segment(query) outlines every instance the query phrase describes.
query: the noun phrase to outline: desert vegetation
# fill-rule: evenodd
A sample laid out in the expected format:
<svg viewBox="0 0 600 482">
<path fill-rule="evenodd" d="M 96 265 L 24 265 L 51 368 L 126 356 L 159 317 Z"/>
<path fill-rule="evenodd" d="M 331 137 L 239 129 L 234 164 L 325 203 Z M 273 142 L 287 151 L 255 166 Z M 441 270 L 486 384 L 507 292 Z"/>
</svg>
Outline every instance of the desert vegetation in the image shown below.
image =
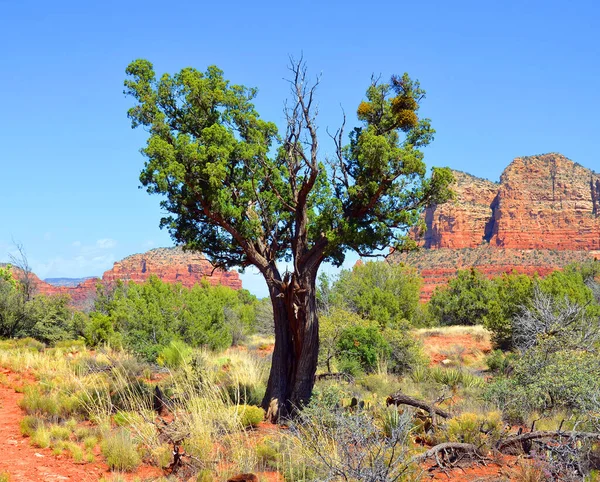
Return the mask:
<svg viewBox="0 0 600 482">
<path fill-rule="evenodd" d="M 205 285 L 188 290 L 153 279 L 144 284 L 118 284 L 110 288 L 101 287 L 92 313 L 76 313 L 65 303 L 62 315 L 29 332 L 41 303 L 59 303 L 53 299 L 35 298 L 11 305 L 22 284 L 6 267 L 1 274 L 2 324 L 23 312 L 32 317 L 0 344 L 0 366 L 9 373 L 0 383 L 22 393 L 20 429 L 31 445 L 75 464 L 106 464 L 105 480 L 136 477 L 142 467 L 154 467 L 150 480 L 223 480 L 240 473 L 255 473 L 262 480 L 310 481 L 341 480 L 381 481 L 420 480 L 445 472 L 458 480 L 476 480 L 477 469 L 496 480 L 596 480 L 599 465 L 600 403 L 597 386 L 600 379 L 598 264 L 574 265 L 543 279 L 512 274 L 489 280 L 473 270 L 461 272 L 425 306 L 419 302 L 420 278 L 412 268 L 380 262 L 366 262 L 333 278 L 320 277 L 317 298 L 321 324 L 318 368 L 313 396 L 295 415 L 276 426 L 265 422 L 265 412 L 260 406 L 266 390 L 274 339 L 268 328 L 269 306 L 243 291 Z"/>
</svg>

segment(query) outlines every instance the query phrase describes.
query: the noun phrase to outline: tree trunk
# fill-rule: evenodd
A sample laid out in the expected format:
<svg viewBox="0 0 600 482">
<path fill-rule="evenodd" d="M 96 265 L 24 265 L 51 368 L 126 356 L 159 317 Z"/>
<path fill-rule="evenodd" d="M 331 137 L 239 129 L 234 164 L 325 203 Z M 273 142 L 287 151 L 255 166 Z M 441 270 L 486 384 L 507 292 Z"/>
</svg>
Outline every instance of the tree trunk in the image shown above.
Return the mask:
<svg viewBox="0 0 600 482">
<path fill-rule="evenodd" d="M 319 342 L 318 337 L 318 323 L 316 305 L 316 273 L 309 273 L 301 277 L 295 274 L 286 276 L 283 281 L 267 282 L 273 307 L 275 331 L 275 343 L 270 374 L 265 396 L 262 404 L 267 413 L 267 419 L 274 423 L 291 416 L 309 400 L 314 386 L 318 357 Z"/>
</svg>

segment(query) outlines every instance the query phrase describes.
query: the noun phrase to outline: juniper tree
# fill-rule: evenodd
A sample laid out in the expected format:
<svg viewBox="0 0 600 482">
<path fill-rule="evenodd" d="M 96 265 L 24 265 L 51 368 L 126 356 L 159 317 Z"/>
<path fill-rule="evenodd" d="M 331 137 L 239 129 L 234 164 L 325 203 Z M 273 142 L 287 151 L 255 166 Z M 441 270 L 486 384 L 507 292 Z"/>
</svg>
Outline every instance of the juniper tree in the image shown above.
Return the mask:
<svg viewBox="0 0 600 482">
<path fill-rule="evenodd" d="M 157 78 L 151 62 L 140 59 L 128 65 L 124 91 L 137 101 L 128 112 L 133 128 L 144 127 L 150 134 L 142 152 L 147 159 L 139 179 L 148 192 L 164 196 L 160 206 L 169 214 L 160 221 L 177 243 L 206 255 L 216 267 L 225 268 L 255 266 L 265 278 L 273 307 L 275 344 L 270 375 L 263 405 L 272 421 L 286 415 L 309 400 L 314 384 L 318 353 L 318 327 L 315 286 L 318 268 L 324 261 L 340 266 L 349 250 L 364 256 L 403 244 L 407 228 L 417 224 L 421 210 L 426 204 L 443 202 L 449 198 L 448 185 L 452 177 L 448 169 L 436 169 L 427 177 L 421 149 L 432 141 L 434 132 L 428 119 L 419 119 L 418 110 L 425 91 L 406 74 L 392 77 L 388 84 L 373 80 L 356 112 L 361 125 L 350 132 L 349 143 L 345 145 L 344 123 L 330 136 L 333 155 L 328 159 L 321 156 L 316 116 L 315 97 L 318 81 L 309 84 L 304 63 L 291 62 L 291 102 L 286 105 L 287 124 L 281 136 L 275 124 L 261 119 L 253 104 L 257 89 L 231 84 L 217 67 L 211 66 L 204 72 L 191 68 Z M 292 268 L 282 273 L 276 262 L 287 261 Z"/>
</svg>

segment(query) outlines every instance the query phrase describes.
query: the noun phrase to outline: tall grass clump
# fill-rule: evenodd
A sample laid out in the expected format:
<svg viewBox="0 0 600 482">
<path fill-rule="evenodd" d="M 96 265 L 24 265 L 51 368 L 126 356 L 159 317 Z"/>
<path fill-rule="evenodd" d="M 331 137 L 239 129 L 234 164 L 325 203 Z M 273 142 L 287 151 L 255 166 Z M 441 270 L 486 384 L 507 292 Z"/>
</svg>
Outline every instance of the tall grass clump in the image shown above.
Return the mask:
<svg viewBox="0 0 600 482">
<path fill-rule="evenodd" d="M 104 437 L 101 446 L 102 453 L 106 459 L 107 464 L 111 470 L 131 472 L 135 470 L 141 463 L 141 457 L 137 450 L 137 446 L 132 439 L 131 435 L 127 430 L 119 429 L 104 434 Z"/>
</svg>

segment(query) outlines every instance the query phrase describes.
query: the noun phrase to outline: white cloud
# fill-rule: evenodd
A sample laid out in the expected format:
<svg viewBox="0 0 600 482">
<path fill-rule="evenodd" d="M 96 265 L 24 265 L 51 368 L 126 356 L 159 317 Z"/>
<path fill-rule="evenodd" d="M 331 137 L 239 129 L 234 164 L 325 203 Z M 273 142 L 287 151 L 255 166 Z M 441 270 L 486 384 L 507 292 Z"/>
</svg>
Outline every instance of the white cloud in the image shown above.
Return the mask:
<svg viewBox="0 0 600 482">
<path fill-rule="evenodd" d="M 106 239 L 100 239 L 96 241 L 96 246 L 101 249 L 110 249 L 116 246 L 117 242 L 115 240 L 108 238 L 104 238 Z"/>
<path fill-rule="evenodd" d="M 103 272 L 111 268 L 113 263 L 116 261 L 116 257 L 112 250 L 118 244 L 115 240 L 108 238 L 104 238 L 96 241 L 95 243 L 87 245 L 78 240 L 73 242 L 69 247 L 70 254 L 66 256 L 57 256 L 46 260 L 30 259 L 30 263 L 34 272 L 42 279 L 49 277 L 72 277 L 101 276 Z"/>
</svg>

